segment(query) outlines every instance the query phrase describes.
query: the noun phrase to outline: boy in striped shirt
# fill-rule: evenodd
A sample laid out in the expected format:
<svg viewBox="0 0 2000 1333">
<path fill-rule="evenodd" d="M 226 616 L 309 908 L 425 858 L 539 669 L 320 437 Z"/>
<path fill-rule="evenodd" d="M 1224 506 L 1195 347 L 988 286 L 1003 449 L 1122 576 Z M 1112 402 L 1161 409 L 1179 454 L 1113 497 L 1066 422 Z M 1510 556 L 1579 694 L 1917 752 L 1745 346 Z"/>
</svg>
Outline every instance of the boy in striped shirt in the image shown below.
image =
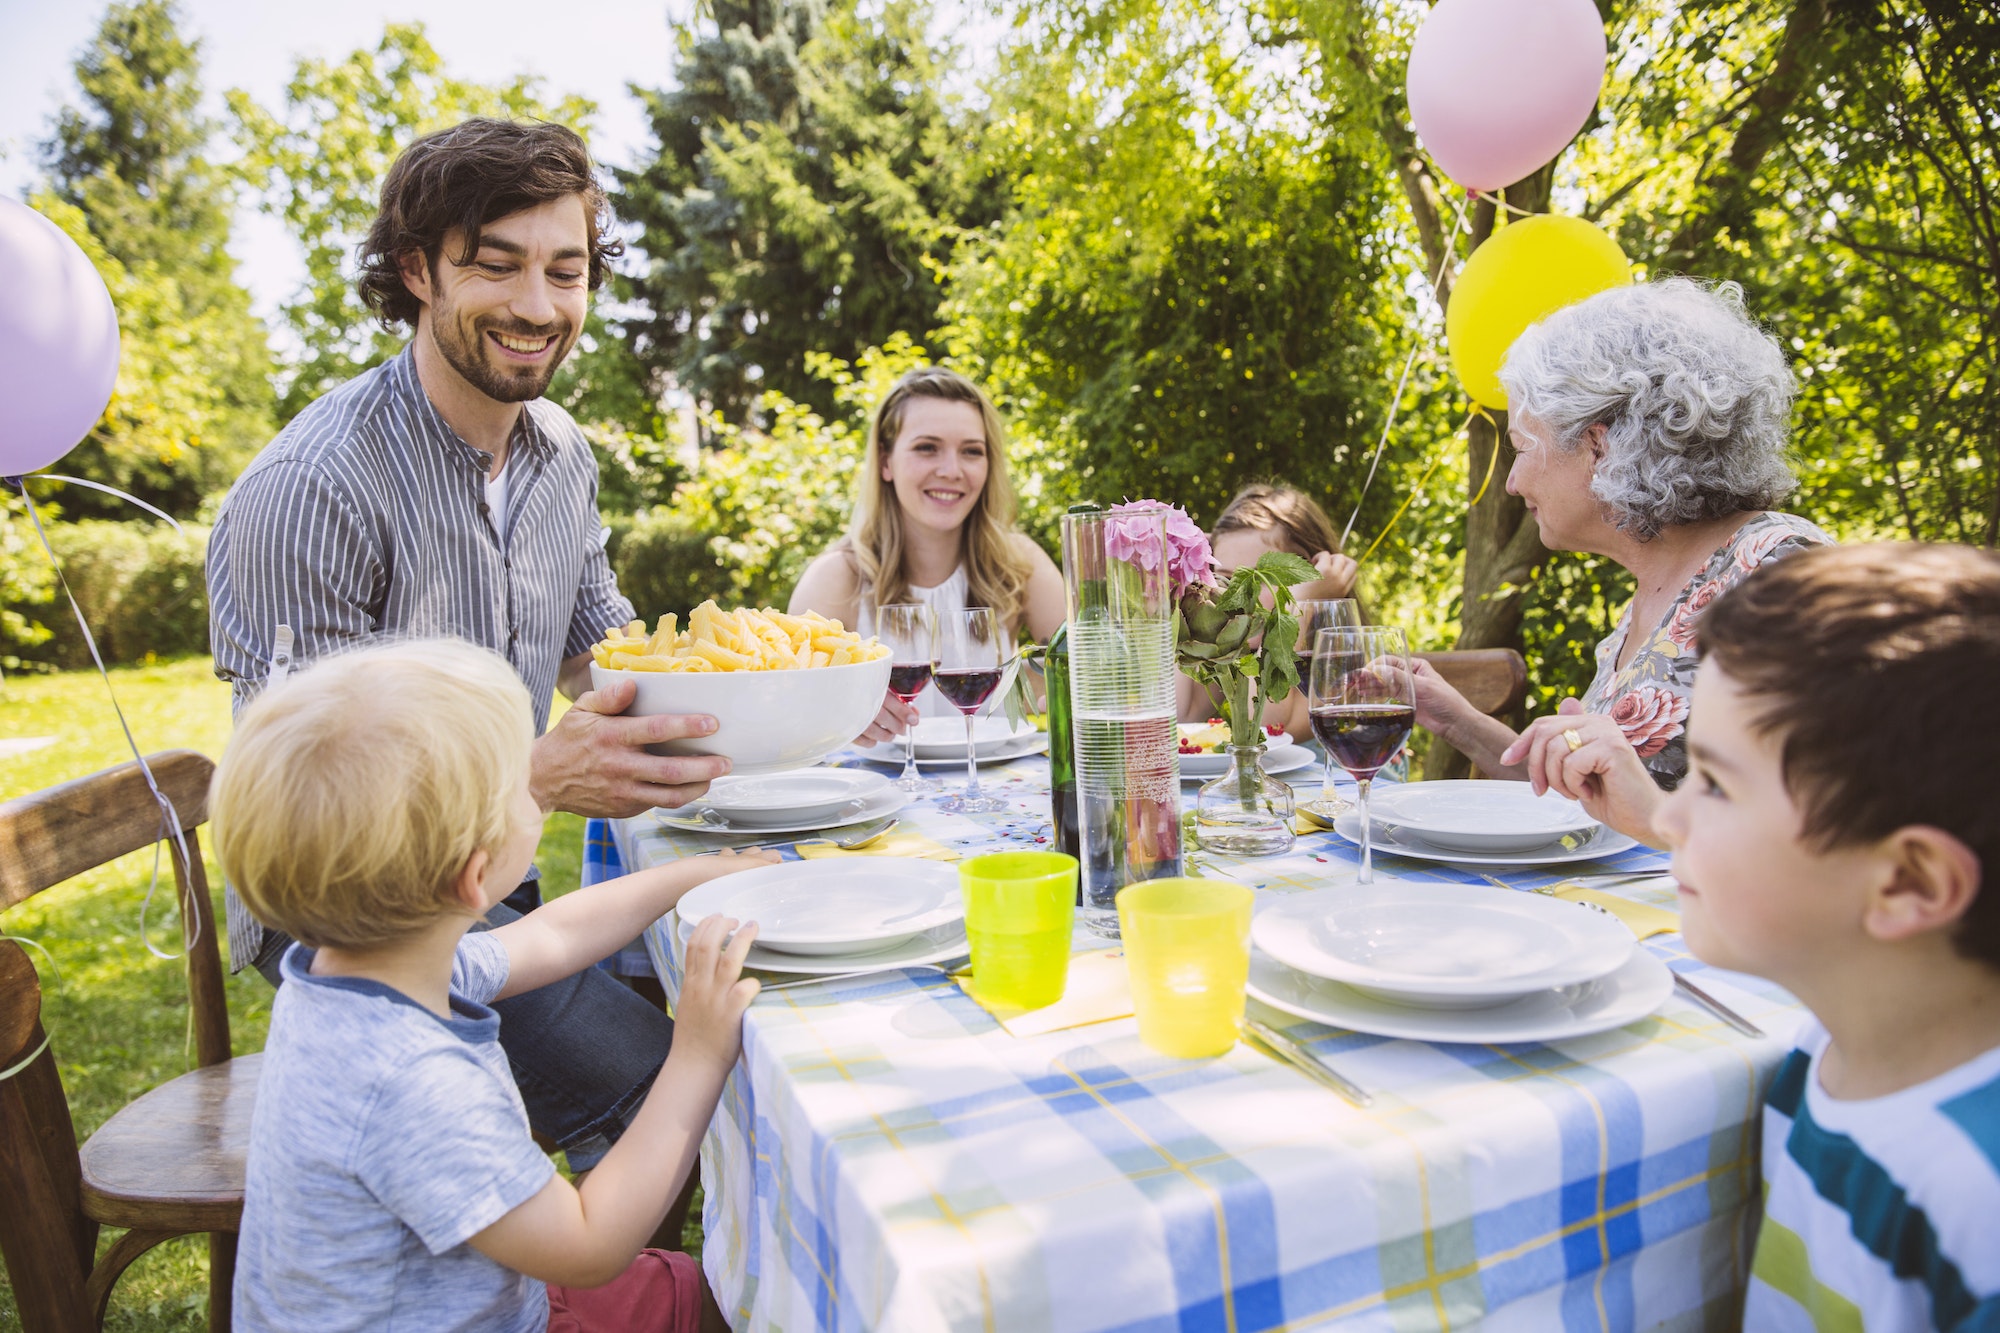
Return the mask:
<svg viewBox="0 0 2000 1333">
<path fill-rule="evenodd" d="M 1688 728 L 1689 777 L 1670 797 L 1640 788 L 1632 765 L 1545 745 L 1548 784 L 1593 803 L 1655 803 L 1654 826 L 1673 850 L 1688 948 L 1708 964 L 1771 978 L 1797 995 L 1814 1014 L 1772 1083 L 1763 1117 L 1764 1218 L 1753 1261 L 1744 1327 L 1761 1331 L 2000 1330 L 2000 892 L 1982 881 L 2000 867 L 2000 813 L 1992 773 L 2000 758 L 2000 558 L 1965 547 L 1890 544 L 1811 550 L 1759 570 L 1710 606 L 1697 629 L 1702 662 Z"/>
</svg>

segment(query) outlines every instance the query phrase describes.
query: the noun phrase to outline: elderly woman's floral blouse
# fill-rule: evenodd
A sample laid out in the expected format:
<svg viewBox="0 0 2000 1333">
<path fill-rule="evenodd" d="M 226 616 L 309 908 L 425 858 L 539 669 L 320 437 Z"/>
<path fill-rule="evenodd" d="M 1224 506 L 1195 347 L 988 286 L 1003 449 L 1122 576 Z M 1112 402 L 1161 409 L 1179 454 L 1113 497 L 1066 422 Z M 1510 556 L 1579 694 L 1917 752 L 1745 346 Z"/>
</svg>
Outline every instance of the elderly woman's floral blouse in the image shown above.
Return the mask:
<svg viewBox="0 0 2000 1333">
<path fill-rule="evenodd" d="M 1694 652 L 1695 625 L 1700 615 L 1715 599 L 1761 565 L 1805 549 L 1834 543 L 1830 536 L 1806 520 L 1788 514 L 1767 512 L 1744 522 L 1688 582 L 1659 625 L 1622 670 L 1615 668 L 1631 628 L 1630 605 L 1615 629 L 1596 649 L 1597 673 L 1583 700 L 1586 710 L 1608 715 L 1619 724 L 1656 781 L 1669 790 L 1678 785 L 1687 768 L 1684 732 L 1698 659 Z"/>
</svg>

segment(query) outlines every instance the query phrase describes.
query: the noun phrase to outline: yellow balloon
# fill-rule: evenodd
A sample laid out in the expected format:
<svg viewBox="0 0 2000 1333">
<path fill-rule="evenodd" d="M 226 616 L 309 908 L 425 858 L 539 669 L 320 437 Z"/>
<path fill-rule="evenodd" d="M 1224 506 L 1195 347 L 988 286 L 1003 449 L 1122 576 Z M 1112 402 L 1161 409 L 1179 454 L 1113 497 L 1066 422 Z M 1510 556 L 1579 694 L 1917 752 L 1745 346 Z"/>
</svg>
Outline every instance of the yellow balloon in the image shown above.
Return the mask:
<svg viewBox="0 0 2000 1333">
<path fill-rule="evenodd" d="M 1596 293 L 1631 282 L 1630 263 L 1614 239 L 1596 225 L 1574 217 L 1539 215 L 1515 220 L 1497 230 L 1472 253 L 1452 290 L 1447 315 L 1447 335 L 1452 365 L 1470 396 L 1485 407 L 1505 410 L 1509 400 L 1496 375 L 1510 347 L 1529 326 L 1557 310 Z"/>
</svg>

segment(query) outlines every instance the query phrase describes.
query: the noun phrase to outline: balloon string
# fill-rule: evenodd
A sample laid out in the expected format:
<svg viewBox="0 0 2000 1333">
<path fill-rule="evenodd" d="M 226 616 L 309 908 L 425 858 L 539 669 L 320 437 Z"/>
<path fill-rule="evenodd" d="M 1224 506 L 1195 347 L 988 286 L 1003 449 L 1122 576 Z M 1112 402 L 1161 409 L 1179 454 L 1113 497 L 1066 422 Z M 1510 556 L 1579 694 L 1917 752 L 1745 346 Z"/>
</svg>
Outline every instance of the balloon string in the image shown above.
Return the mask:
<svg viewBox="0 0 2000 1333">
<path fill-rule="evenodd" d="M 1472 191 L 1473 195 L 1495 206 L 1497 209 L 1523 217 L 1540 216 L 1531 210 L 1523 209 L 1511 204 L 1499 193 L 1489 190 Z"/>
<path fill-rule="evenodd" d="M 1363 485 L 1341 535 L 1340 548 L 1344 550 L 1375 477 L 1388 439 L 1399 409 L 1401 396 L 1423 344 L 1421 337 L 1413 339 L 1411 349 L 1400 375 L 1381 434 L 1374 449 Z M 1467 194 L 1460 202 L 1451 228 L 1446 239 L 1436 273 L 1432 276 L 1431 289 L 1434 295 L 1438 291 L 1445 270 L 1454 256 L 1456 238 L 1462 233 L 1471 195 Z"/>
<path fill-rule="evenodd" d="M 1396 511 L 1388 523 L 1359 559 L 1356 564 L 1365 564 L 1368 559 L 1387 537 L 1414 501 L 1422 495 L 1431 478 L 1450 451 L 1448 442 L 1445 447 L 1441 448 L 1420 480 Z M 1465 426 L 1469 426 L 1472 417 L 1469 413 Z M 1454 430 L 1448 440 L 1456 437 L 1458 432 Z"/>
<path fill-rule="evenodd" d="M 0 1069 L 0 1082 L 11 1079 L 29 1067 L 50 1046 L 50 1035 L 45 1031 L 43 1039 L 35 1049 L 5 1069 Z M 53 958 L 40 943 L 30 938 L 0 933 L 0 941 L 9 941 L 32 948 L 47 961 L 51 973 L 59 988 L 61 984 L 60 973 Z"/>
<path fill-rule="evenodd" d="M 1469 503 L 1468 508 L 1476 508 L 1486 493 L 1495 471 L 1499 449 L 1497 437 L 1489 456 L 1489 464 L 1485 476 L 1478 491 Z M 1473 417 L 1484 419 L 1498 431 L 1498 425 L 1488 413 L 1484 405 L 1475 402 L 1466 423 L 1468 430 Z"/>
<path fill-rule="evenodd" d="M 128 746 L 162 815 L 162 837 L 171 839 L 177 850 L 184 883 L 193 883 L 192 865 L 179 816 L 169 797 L 160 789 L 124 715 L 95 640 L 44 529 L 38 511 L 29 494 L 24 476 L 0 478 L 19 490 L 38 537 L 52 565 L 94 663 L 102 678 Z M 165 953 L 152 944 L 147 928 L 147 916 L 159 882 L 159 842 L 155 841 L 152 877 L 140 909 L 139 934 L 142 945 L 157 958 L 173 962 L 185 957 L 199 939 L 200 914 L 191 914 L 184 902 L 182 908 L 184 949 L 178 954 Z"/>
<path fill-rule="evenodd" d="M 56 474 L 38 473 L 33 475 L 38 479 L 78 485 L 123 499 L 165 521 L 179 535 L 186 536 L 178 521 L 164 511 L 119 489 L 90 480 Z"/>
</svg>

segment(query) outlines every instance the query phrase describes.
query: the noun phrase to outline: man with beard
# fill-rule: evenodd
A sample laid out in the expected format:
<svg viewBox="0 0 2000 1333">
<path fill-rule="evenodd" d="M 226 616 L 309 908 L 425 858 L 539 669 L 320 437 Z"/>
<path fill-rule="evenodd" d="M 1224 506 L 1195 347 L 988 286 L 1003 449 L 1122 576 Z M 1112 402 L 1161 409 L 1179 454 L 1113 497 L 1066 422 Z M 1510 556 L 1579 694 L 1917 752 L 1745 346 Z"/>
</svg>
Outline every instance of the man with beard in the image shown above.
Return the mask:
<svg viewBox="0 0 2000 1333">
<path fill-rule="evenodd" d="M 589 648 L 608 626 L 634 618 L 603 553 L 594 455 L 569 415 L 540 397 L 580 333 L 589 299 L 619 247 L 583 141 L 562 126 L 475 119 L 414 141 L 393 164 L 361 256 L 360 293 L 386 327 L 409 326 L 415 334 L 400 354 L 316 400 L 261 451 L 225 499 L 208 550 L 212 653 L 239 709 L 298 662 L 386 638 L 458 637 L 503 654 L 527 686 L 537 715 L 530 787 L 543 809 L 617 818 L 691 800 L 728 767 L 726 759 L 654 757 L 645 745 L 713 731 L 712 717 L 622 717 L 633 687 L 589 694 Z M 568 1151 L 573 1168 L 592 1163 L 619 1133 L 666 1057 L 673 1027 L 665 1015 L 602 971 L 592 970 L 500 1003 L 501 1038 L 534 1126 Z M 232 966 L 255 965 L 275 986 L 289 938 L 261 926 L 230 892 L 227 899 Z M 499 924 L 540 905 L 534 870 L 486 923 Z M 552 730 L 546 726 L 554 688 L 577 701 Z"/>
</svg>

